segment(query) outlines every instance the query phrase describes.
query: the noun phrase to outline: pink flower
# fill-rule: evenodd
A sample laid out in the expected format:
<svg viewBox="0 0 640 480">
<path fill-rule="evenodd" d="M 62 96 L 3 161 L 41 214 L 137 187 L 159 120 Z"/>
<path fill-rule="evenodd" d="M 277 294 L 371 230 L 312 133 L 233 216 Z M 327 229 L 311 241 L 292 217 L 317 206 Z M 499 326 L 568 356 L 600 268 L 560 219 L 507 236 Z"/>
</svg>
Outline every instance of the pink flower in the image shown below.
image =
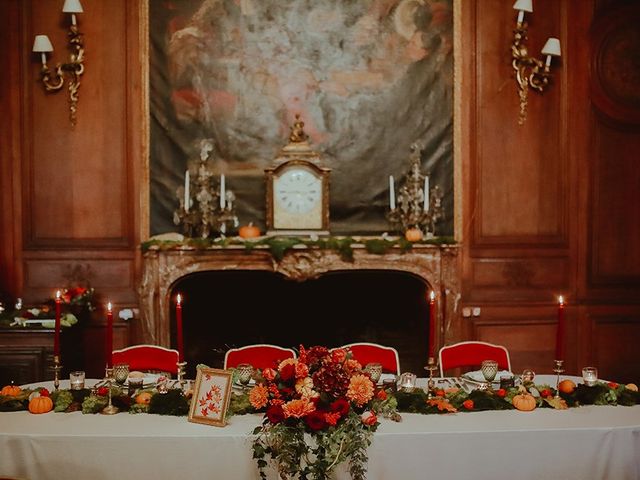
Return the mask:
<svg viewBox="0 0 640 480">
<path fill-rule="evenodd" d="M 295 364 L 295 378 L 297 379 L 301 379 L 307 377 L 309 373 L 309 368 L 306 364 L 299 362 Z"/>
<path fill-rule="evenodd" d="M 361 417 L 362 423 L 368 426 L 371 426 L 376 424 L 377 422 L 377 418 L 376 414 L 372 411 L 369 410 L 362 413 Z"/>
<path fill-rule="evenodd" d="M 262 376 L 268 381 L 273 381 L 278 373 L 272 368 L 264 368 L 262 372 Z"/>
<path fill-rule="evenodd" d="M 347 352 L 346 350 L 341 348 L 337 348 L 332 351 L 331 354 L 332 361 L 336 363 L 343 363 L 347 356 Z"/>
</svg>

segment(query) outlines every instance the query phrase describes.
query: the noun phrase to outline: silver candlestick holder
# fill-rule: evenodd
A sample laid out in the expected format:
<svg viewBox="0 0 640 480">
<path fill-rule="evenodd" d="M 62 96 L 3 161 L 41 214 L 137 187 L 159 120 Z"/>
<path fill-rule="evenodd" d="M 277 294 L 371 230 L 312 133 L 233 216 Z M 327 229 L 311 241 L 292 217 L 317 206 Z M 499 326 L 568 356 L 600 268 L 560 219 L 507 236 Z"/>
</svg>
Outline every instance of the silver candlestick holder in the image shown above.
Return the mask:
<svg viewBox="0 0 640 480">
<path fill-rule="evenodd" d="M 560 375 L 565 371 L 563 367 L 564 360 L 556 360 L 558 359 L 554 360 L 554 365 L 553 372 L 556 373 L 557 377 L 556 384 L 556 392 L 555 397 L 556 399 L 560 398 L 559 391 Z"/>
<path fill-rule="evenodd" d="M 432 398 L 435 396 L 436 384 L 434 380 L 434 372 L 438 371 L 438 366 L 436 362 L 434 357 L 429 357 L 427 366 L 423 367 L 429 372 L 429 378 L 427 384 L 427 398 Z"/>
<path fill-rule="evenodd" d="M 112 384 L 113 380 L 114 379 L 110 378 L 107 380 L 108 396 L 108 403 L 106 407 L 100 412 L 103 414 L 108 415 L 112 415 L 118 413 L 119 409 L 114 405 L 112 403 Z"/>
<path fill-rule="evenodd" d="M 178 188 L 176 194 L 180 205 L 174 212 L 173 223 L 180 226 L 185 236 L 207 238 L 216 232 L 223 236 L 229 231 L 238 227 L 239 223 L 235 210 L 235 203 L 236 197 L 233 191 L 226 187 L 224 174 L 220 176 L 220 181 L 216 182 L 214 174 L 209 165 L 210 152 L 214 149 L 209 141 L 203 141 L 197 168 L 194 179 L 188 171 L 185 180 L 185 185 Z"/>
<path fill-rule="evenodd" d="M 421 144 L 415 143 L 411 145 L 410 168 L 406 176 L 404 183 L 399 189 L 397 197 L 392 189 L 390 193 L 391 203 L 387 218 L 393 228 L 403 234 L 410 228 L 419 228 L 426 238 L 432 238 L 435 234 L 435 228 L 437 223 L 445 218 L 444 208 L 442 202 L 444 194 L 441 188 L 437 185 L 429 189 L 429 174 L 424 175 L 420 172 L 421 160 Z M 393 189 L 393 182 L 389 187 Z"/>
</svg>

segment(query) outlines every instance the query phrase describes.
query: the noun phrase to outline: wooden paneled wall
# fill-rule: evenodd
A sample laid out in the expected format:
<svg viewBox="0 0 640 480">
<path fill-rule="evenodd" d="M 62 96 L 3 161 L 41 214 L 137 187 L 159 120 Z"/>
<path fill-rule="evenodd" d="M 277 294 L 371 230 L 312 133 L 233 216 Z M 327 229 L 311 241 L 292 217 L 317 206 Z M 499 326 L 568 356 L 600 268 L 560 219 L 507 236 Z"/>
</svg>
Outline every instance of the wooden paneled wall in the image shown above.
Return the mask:
<svg viewBox="0 0 640 480">
<path fill-rule="evenodd" d="M 638 39 L 623 20 L 637 15 L 637 3 L 624 0 L 535 0 L 535 12 L 529 15 L 529 52 L 537 53 L 550 35 L 561 39 L 564 56 L 552 68 L 554 76 L 544 95 L 530 92 L 527 123 L 518 126 L 518 100 L 510 50 L 516 13 L 506 0 L 465 0 L 457 2 L 461 40 L 458 58 L 460 90 L 459 143 L 462 199 L 463 295 L 460 309 L 478 307 L 478 315 L 465 317 L 465 337 L 505 344 L 510 348 L 514 369 L 549 371 L 554 352 L 557 294 L 567 298 L 567 367 L 572 373 L 588 363 L 600 366 L 605 377 L 640 381 L 640 364 L 633 353 L 640 340 L 640 192 L 638 95 L 614 74 L 618 70 L 637 80 L 639 67 L 605 46 L 623 44 L 638 56 Z M 136 306 L 140 268 L 137 247 L 145 229 L 145 150 L 143 69 L 141 3 L 124 0 L 82 0 L 86 14 L 80 15 L 80 30 L 85 34 L 86 72 L 82 79 L 77 127 L 69 126 L 66 92 L 45 94 L 39 81 L 39 61 L 30 51 L 35 33 L 48 33 L 56 49 L 51 62 L 66 60 L 65 31 L 68 19 L 60 12 L 62 1 L 6 0 L 0 4 L 0 61 L 6 72 L 0 78 L 0 110 L 3 118 L 0 133 L 0 228 L 0 289 L 36 302 L 70 280 L 87 280 L 119 307 Z M 131 339 L 136 340 L 135 320 Z"/>
</svg>

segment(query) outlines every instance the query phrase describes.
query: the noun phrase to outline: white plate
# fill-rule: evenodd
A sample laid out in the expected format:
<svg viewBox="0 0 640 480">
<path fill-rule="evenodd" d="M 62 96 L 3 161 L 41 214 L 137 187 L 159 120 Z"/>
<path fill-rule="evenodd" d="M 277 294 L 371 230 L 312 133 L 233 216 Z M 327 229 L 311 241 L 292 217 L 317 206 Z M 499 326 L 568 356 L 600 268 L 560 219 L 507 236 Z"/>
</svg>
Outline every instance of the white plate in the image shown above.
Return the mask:
<svg viewBox="0 0 640 480">
<path fill-rule="evenodd" d="M 484 377 L 481 371 L 481 370 L 468 372 L 462 375 L 463 379 L 478 383 L 484 383 L 485 381 Z M 499 383 L 501 377 L 506 376 L 513 376 L 512 372 L 504 370 L 500 370 L 502 371 L 498 371 L 492 383 Z"/>
<path fill-rule="evenodd" d="M 160 374 L 146 373 L 145 373 L 143 377 L 143 385 L 146 386 L 150 385 L 154 385 L 158 382 L 157 381 L 161 375 Z M 126 385 L 128 385 L 128 378 L 125 384 Z"/>
<path fill-rule="evenodd" d="M 378 382 L 380 384 L 381 384 L 386 380 L 396 380 L 397 378 L 398 377 L 394 374 L 388 373 L 382 373 Z"/>
<path fill-rule="evenodd" d="M 233 384 L 234 387 L 243 388 L 243 386 L 237 379 Z M 254 379 L 251 379 L 247 385 L 247 387 L 251 387 L 255 386 L 256 383 Z"/>
</svg>

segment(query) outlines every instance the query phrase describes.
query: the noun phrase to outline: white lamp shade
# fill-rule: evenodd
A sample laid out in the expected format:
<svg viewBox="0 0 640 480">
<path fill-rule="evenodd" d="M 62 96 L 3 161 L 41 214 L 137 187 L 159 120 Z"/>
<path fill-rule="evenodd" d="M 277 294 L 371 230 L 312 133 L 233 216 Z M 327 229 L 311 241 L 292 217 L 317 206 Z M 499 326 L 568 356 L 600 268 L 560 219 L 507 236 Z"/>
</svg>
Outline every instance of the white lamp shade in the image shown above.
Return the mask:
<svg viewBox="0 0 640 480">
<path fill-rule="evenodd" d="M 53 47 L 47 35 L 36 35 L 34 42 L 32 51 L 40 53 L 41 52 L 53 52 Z"/>
<path fill-rule="evenodd" d="M 541 53 L 544 55 L 555 56 L 561 56 L 561 48 L 559 39 L 555 38 L 549 38 L 545 44 L 543 48 Z"/>
<path fill-rule="evenodd" d="M 64 12 L 62 13 L 83 13 L 83 9 L 81 4 L 79 0 L 65 0 L 62 11 Z"/>
<path fill-rule="evenodd" d="M 532 0 L 518 0 L 513 4 L 513 9 L 520 11 L 533 12 Z"/>
</svg>

